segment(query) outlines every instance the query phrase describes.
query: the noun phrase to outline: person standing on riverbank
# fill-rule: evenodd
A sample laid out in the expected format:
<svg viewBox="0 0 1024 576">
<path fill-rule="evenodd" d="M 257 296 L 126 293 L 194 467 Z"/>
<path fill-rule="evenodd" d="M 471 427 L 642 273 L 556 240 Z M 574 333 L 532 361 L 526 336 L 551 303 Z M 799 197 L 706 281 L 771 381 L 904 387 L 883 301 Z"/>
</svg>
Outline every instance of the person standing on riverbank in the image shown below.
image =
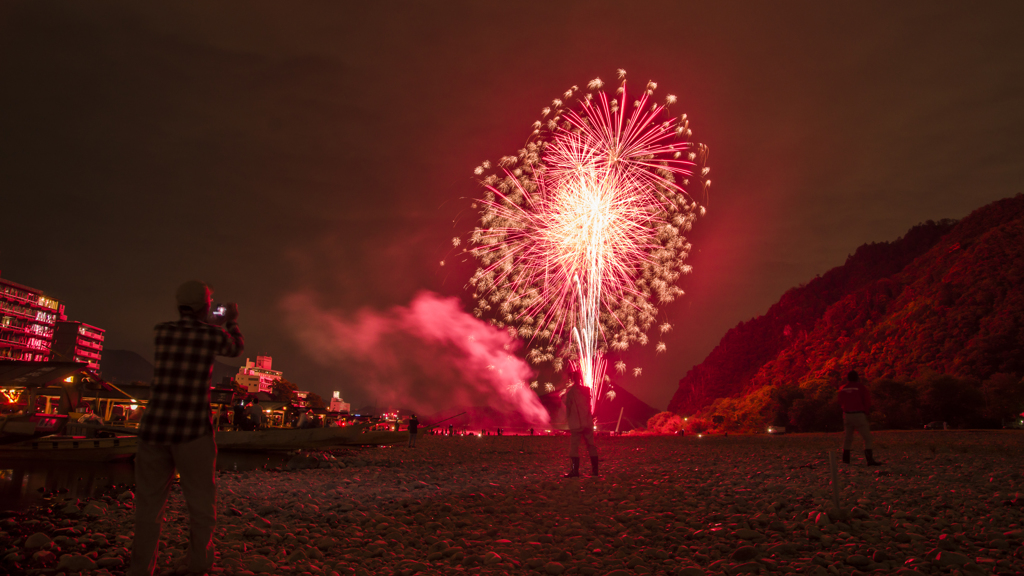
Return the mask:
<svg viewBox="0 0 1024 576">
<path fill-rule="evenodd" d="M 264 413 L 259 403 L 259 398 L 254 396 L 250 402 L 246 409 L 246 419 L 247 423 L 245 429 L 251 431 L 262 429 L 264 422 Z"/>
<path fill-rule="evenodd" d="M 582 384 L 582 376 L 577 367 L 570 367 L 568 372 L 569 384 L 564 394 L 564 400 L 570 434 L 570 447 L 569 452 L 571 464 L 571 470 L 564 477 L 578 477 L 580 461 L 579 454 L 579 445 L 581 440 L 586 443 L 592 466 L 592 476 L 598 476 L 598 451 L 595 443 L 593 417 L 591 413 L 591 396 L 590 389 Z"/>
<path fill-rule="evenodd" d="M 179 287 L 176 294 L 180 320 L 158 324 L 155 329 L 155 371 L 148 408 L 139 427 L 139 442 L 135 462 L 136 497 L 135 502 L 135 530 L 128 576 L 151 576 L 154 572 L 165 504 L 177 469 L 190 516 L 190 539 L 185 568 L 192 575 L 209 572 L 214 560 L 213 530 L 216 520 L 216 497 L 215 466 L 217 453 L 210 411 L 211 375 L 215 356 L 238 357 L 243 350 L 244 340 L 237 323 L 238 311 L 236 304 L 228 304 L 222 315 L 212 315 L 214 323 L 210 323 L 211 290 L 199 281 L 189 281 Z"/>
<path fill-rule="evenodd" d="M 871 400 L 869 392 L 865 384 L 859 381 L 859 377 L 857 371 L 850 371 L 847 376 L 847 381 L 838 391 L 840 405 L 843 412 L 844 428 L 844 442 L 842 458 L 843 463 L 849 464 L 852 445 L 855 432 L 860 434 L 865 444 L 864 454 L 868 466 L 876 466 L 881 465 L 873 459 L 873 444 L 868 419 L 871 409 Z"/>
<path fill-rule="evenodd" d="M 415 448 L 417 435 L 418 431 L 419 422 L 415 414 L 412 414 L 408 422 L 409 442 L 409 448 Z"/>
</svg>

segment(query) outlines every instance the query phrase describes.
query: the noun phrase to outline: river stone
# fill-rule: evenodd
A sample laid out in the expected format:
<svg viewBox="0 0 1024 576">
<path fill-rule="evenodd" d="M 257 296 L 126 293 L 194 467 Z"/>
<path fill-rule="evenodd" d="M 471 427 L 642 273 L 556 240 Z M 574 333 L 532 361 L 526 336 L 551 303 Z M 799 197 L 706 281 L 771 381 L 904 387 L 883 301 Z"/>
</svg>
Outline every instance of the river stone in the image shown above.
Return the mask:
<svg viewBox="0 0 1024 576">
<path fill-rule="evenodd" d="M 81 508 L 75 504 L 71 503 L 61 509 L 62 513 L 70 515 L 73 514 L 77 514 L 81 512 Z"/>
<path fill-rule="evenodd" d="M 264 572 L 274 573 L 277 569 L 277 565 L 273 562 L 264 556 L 256 555 L 250 559 L 246 566 L 249 570 L 255 573 Z"/>
<path fill-rule="evenodd" d="M 549 562 L 543 566 L 543 570 L 548 574 L 555 576 L 559 575 L 563 573 L 565 569 L 561 563 L 555 562 Z"/>
<path fill-rule="evenodd" d="M 758 557 L 759 553 L 756 548 L 749 546 L 743 546 L 736 549 L 730 556 L 730 558 L 739 562 L 746 562 Z"/>
<path fill-rule="evenodd" d="M 101 558 L 96 561 L 96 562 L 99 567 L 104 568 L 120 567 L 120 566 L 124 565 L 124 561 L 121 557 L 113 556 L 115 557 Z"/>
<path fill-rule="evenodd" d="M 87 504 L 82 511 L 85 514 L 91 516 L 105 516 L 108 512 L 107 507 L 95 501 Z"/>
<path fill-rule="evenodd" d="M 49 536 L 41 532 L 37 532 L 28 537 L 24 543 L 24 547 L 29 550 L 38 549 L 43 547 L 47 544 L 52 541 Z"/>
<path fill-rule="evenodd" d="M 943 551 L 939 552 L 935 559 L 938 564 L 946 566 L 962 566 L 972 561 L 968 557 L 960 553 L 951 551 Z"/>
<path fill-rule="evenodd" d="M 938 540 L 939 548 L 949 551 L 954 551 L 959 549 L 959 547 L 952 536 L 949 534 L 941 534 Z"/>
<path fill-rule="evenodd" d="M 94 570 L 97 566 L 95 562 L 90 558 L 86 556 L 77 554 L 66 554 L 61 556 L 56 569 L 57 571 L 65 570 L 69 572 L 79 572 L 83 570 Z"/>
<path fill-rule="evenodd" d="M 846 563 L 855 567 L 860 568 L 866 567 L 871 561 L 870 559 L 863 555 L 857 554 L 852 554 L 846 558 Z"/>
<path fill-rule="evenodd" d="M 705 576 L 705 572 L 700 568 L 691 566 L 689 567 L 685 567 L 679 570 L 678 576 Z M 622 572 L 628 575 L 625 571 L 620 571 Z M 607 575 L 611 576 L 611 574 Z"/>
<path fill-rule="evenodd" d="M 772 546 L 768 550 L 769 555 L 788 555 L 795 554 L 797 550 L 796 545 L 789 543 L 783 543 Z"/>
<path fill-rule="evenodd" d="M 56 555 L 52 552 L 45 550 L 41 550 L 36 552 L 32 555 L 32 559 L 39 563 L 44 564 L 51 563 L 56 559 Z"/>
</svg>

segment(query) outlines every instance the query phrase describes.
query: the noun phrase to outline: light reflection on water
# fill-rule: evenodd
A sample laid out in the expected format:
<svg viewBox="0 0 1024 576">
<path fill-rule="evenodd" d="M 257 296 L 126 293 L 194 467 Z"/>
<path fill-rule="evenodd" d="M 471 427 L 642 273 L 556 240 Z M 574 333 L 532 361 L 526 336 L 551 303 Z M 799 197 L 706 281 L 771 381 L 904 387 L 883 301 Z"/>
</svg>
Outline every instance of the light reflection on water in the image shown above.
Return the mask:
<svg viewBox="0 0 1024 576">
<path fill-rule="evenodd" d="M 116 493 L 123 490 L 122 486 L 132 487 L 134 483 L 134 464 L 132 460 L 116 462 L 86 462 L 74 461 L 52 462 L 6 460 L 0 463 L 0 510 L 23 510 L 32 506 L 46 504 L 63 506 L 67 502 L 96 498 L 109 493 Z M 290 455 L 241 452 L 220 452 L 217 459 L 217 470 L 241 471 L 280 466 L 287 462 Z"/>
</svg>

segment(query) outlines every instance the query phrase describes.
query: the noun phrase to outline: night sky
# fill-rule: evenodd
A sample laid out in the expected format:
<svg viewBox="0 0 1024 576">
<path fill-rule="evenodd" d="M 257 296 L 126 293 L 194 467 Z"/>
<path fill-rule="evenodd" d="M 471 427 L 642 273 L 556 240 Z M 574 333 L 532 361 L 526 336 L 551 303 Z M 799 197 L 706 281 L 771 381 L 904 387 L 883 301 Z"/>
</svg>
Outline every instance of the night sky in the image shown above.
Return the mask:
<svg viewBox="0 0 1024 576">
<path fill-rule="evenodd" d="M 686 370 L 703 359 L 730 327 L 765 312 L 784 292 L 840 264 L 862 243 L 893 240 L 928 219 L 958 218 L 991 201 L 1020 193 L 1024 164 L 1024 3 L 963 3 L 491 2 L 101 3 L 4 2 L 0 7 L 0 269 L 4 278 L 41 289 L 66 303 L 69 317 L 107 329 L 107 349 L 129 349 L 151 358 L 153 324 L 175 317 L 174 290 L 185 279 L 211 282 L 217 301 L 238 301 L 249 355 L 269 353 L 288 379 L 325 396 L 337 389 L 354 402 L 373 401 L 374 392 L 353 382 L 360 376 L 304 346 L 284 318 L 283 302 L 299 293 L 342 315 L 407 305 L 421 289 L 466 299 L 465 283 L 475 266 L 451 247 L 452 236 L 465 237 L 475 222 L 469 202 L 481 194 L 472 169 L 521 148 L 541 110 L 568 88 L 598 77 L 613 85 L 618 67 L 636 87 L 657 80 L 659 96 L 678 95 L 673 111 L 688 113 L 695 139 L 709 146 L 712 185 L 708 211 L 691 232 L 693 274 L 681 280 L 687 295 L 661 312 L 675 327 L 666 340 L 669 352 L 655 356 L 652 345 L 627 357 L 644 375 L 621 379 L 624 386 L 656 407 L 664 408 Z"/>
</svg>

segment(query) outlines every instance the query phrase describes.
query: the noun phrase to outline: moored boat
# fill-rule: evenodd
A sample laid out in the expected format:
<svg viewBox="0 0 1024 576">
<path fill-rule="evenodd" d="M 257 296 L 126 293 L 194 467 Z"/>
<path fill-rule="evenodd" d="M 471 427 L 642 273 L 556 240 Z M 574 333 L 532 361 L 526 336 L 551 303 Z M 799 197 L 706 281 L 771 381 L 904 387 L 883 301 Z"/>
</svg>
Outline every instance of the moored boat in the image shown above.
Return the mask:
<svg viewBox="0 0 1024 576">
<path fill-rule="evenodd" d="M 345 445 L 348 446 L 374 446 L 391 445 L 405 443 L 409 442 L 409 433 L 405 430 L 397 432 L 393 431 L 370 431 L 351 437 Z"/>
<path fill-rule="evenodd" d="M 109 438 L 86 438 L 82 436 L 64 436 L 52 435 L 25 441 L 0 445 L 0 460 L 12 459 L 25 460 L 80 461 L 111 461 L 133 457 L 136 451 L 139 439 L 135 436 L 120 436 Z"/>
<path fill-rule="evenodd" d="M 60 432 L 64 427 L 68 418 L 68 415 L 44 414 L 33 414 L 31 415 L 16 415 L 0 416 L 0 444 L 6 444 L 22 442 L 37 437 L 52 435 Z"/>
<path fill-rule="evenodd" d="M 362 445 L 359 441 L 364 434 L 366 425 L 350 425 L 350 426 L 316 428 L 269 428 L 253 431 L 218 431 L 215 436 L 218 449 L 223 450 L 276 450 L 321 449 L 349 445 Z"/>
</svg>

